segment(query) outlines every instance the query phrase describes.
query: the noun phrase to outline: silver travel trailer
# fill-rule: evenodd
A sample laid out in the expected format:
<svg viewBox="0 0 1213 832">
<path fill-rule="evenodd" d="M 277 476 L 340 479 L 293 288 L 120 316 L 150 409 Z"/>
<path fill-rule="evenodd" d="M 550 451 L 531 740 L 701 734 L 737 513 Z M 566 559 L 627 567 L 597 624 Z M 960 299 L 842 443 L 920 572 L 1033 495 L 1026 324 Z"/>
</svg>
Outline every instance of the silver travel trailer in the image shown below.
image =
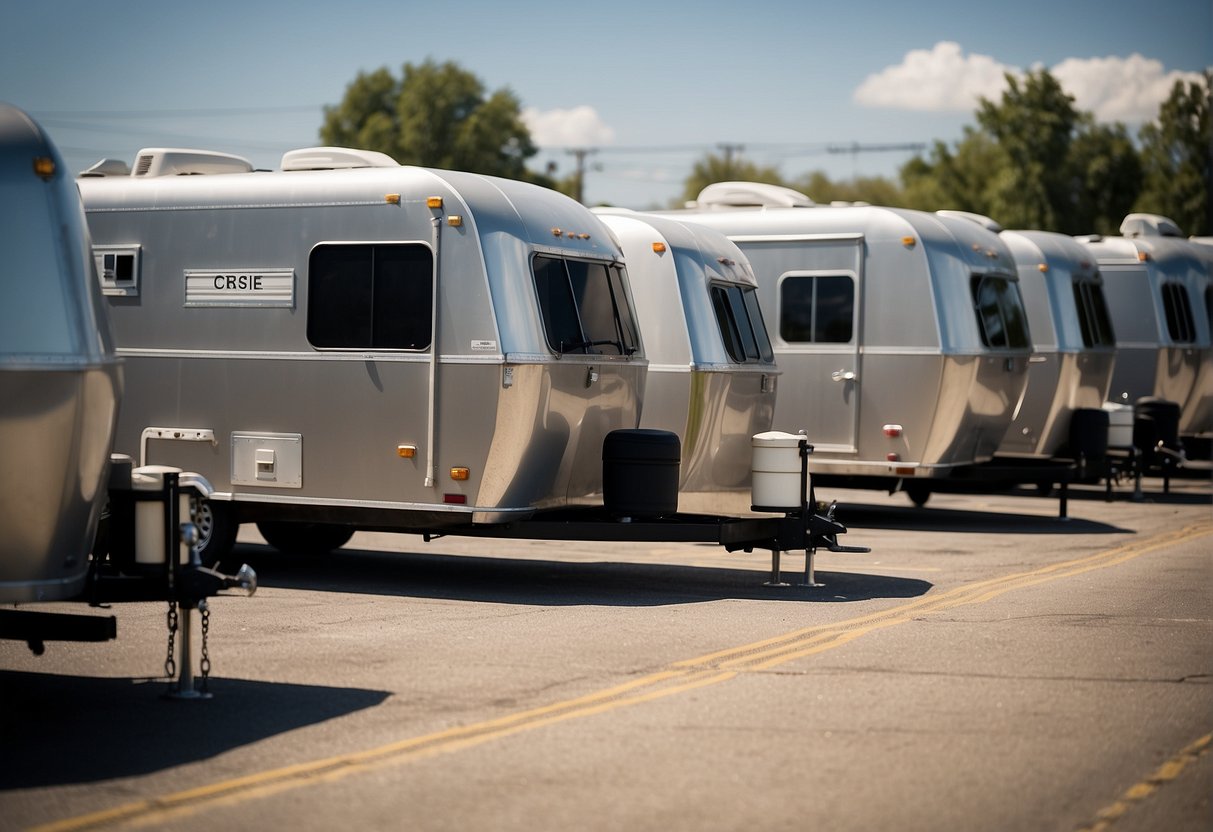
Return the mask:
<svg viewBox="0 0 1213 832">
<path fill-rule="evenodd" d="M 1076 454 L 1087 438 L 1073 434 L 1083 426 L 1075 422 L 1076 412 L 1100 413 L 1110 386 L 1116 358 L 1114 332 L 1103 291 L 1103 280 L 1093 258 L 1072 238 L 1064 234 L 1032 230 L 1007 230 L 1000 234 L 1016 261 L 1034 349 L 1029 361 L 1028 388 L 997 453 L 1002 456 L 1047 459 Z M 1103 449 L 1092 449 L 1097 456 Z"/>
<path fill-rule="evenodd" d="M 134 469 L 129 460 L 111 456 L 111 445 L 123 387 L 123 367 L 114 349 L 77 186 L 55 147 L 34 120 L 18 108 L 0 102 L 0 239 L 8 256 L 0 276 L 0 607 L 0 638 L 26 641 L 37 655 L 45 650 L 45 641 L 104 641 L 117 637 L 115 617 L 35 609 L 45 602 L 73 601 L 95 605 L 127 600 L 169 600 L 172 620 L 181 624 L 181 676 L 172 695 L 187 698 L 204 695 L 194 690 L 189 655 L 190 612 L 204 608 L 205 599 L 233 586 L 253 592 L 256 577 L 246 566 L 233 578 L 203 567 L 189 558 L 189 493 L 206 494 L 206 481 L 174 468 Z M 169 659 L 176 661 L 171 633 Z"/>
<path fill-rule="evenodd" d="M 775 403 L 777 367 L 758 301 L 756 279 L 743 253 L 721 234 L 698 224 L 615 209 L 594 209 L 621 244 L 626 259 L 642 341 L 650 363 L 643 395 L 641 427 L 670 431 L 680 437 L 682 457 L 679 492 L 680 510 L 702 513 L 745 513 L 750 507 L 752 436 L 772 430 Z"/>
<path fill-rule="evenodd" d="M 934 486 L 994 457 L 1025 390 L 1031 344 L 1015 262 L 999 236 L 967 220 L 915 211 L 868 206 L 815 208 L 806 196 L 790 200 L 786 191 L 726 182 L 703 192 L 692 210 L 677 216 L 716 228 L 738 244 L 755 269 L 763 311 L 772 323 L 772 339 L 781 377 L 774 424 L 806 431 L 814 446 L 813 481 L 904 488 L 916 502 L 924 501 Z"/>
<path fill-rule="evenodd" d="M 803 498 L 787 513 L 794 521 L 648 523 L 678 513 L 679 436 L 639 426 L 648 365 L 621 249 L 602 220 L 579 203 L 548 189 L 482 175 L 400 166 L 383 154 L 339 148 L 310 148 L 286 153 L 279 172 L 253 172 L 246 160 L 187 150 L 141 150 L 133 170 L 106 162 L 79 180 L 104 291 L 109 299 L 118 351 L 127 361 L 127 390 L 115 444 L 144 463 L 170 457 L 216 484 L 209 500 L 198 506 L 201 557 L 211 561 L 229 548 L 239 523 L 254 522 L 269 542 L 281 549 L 322 551 L 339 547 L 358 529 L 492 537 L 709 540 L 733 549 L 837 547 L 838 523 L 812 514 Z"/>
<path fill-rule="evenodd" d="M 1110 402 L 1130 407 L 1143 398 L 1173 403 L 1179 409 L 1178 430 L 1181 435 L 1206 436 L 1213 432 L 1213 389 L 1210 366 L 1213 361 L 1209 309 L 1210 261 L 1199 245 L 1184 239 L 1171 221 L 1152 215 L 1133 214 L 1125 218 L 1120 237 L 1087 236 L 1078 238 L 1100 265 L 1113 326 L 1117 333 L 1118 353 L 1109 395 Z"/>
<path fill-rule="evenodd" d="M 6 255 L 0 283 L 0 603 L 55 601 L 75 597 L 83 591 L 89 566 L 89 554 L 102 509 L 111 441 L 122 389 L 122 370 L 114 351 L 89 249 L 87 228 L 75 183 L 50 139 L 28 115 L 12 105 L 0 104 L 0 181 L 3 216 L 0 233 Z"/>
<path fill-rule="evenodd" d="M 131 175 L 84 176 L 79 181 L 119 349 L 127 364 L 128 394 L 119 420 L 116 447 L 146 463 L 171 458 L 217 485 L 207 507 L 205 550 L 223 552 L 241 521 L 257 521 L 271 543 L 333 549 L 358 528 L 438 530 L 524 519 L 537 509 L 591 503 L 601 494 L 601 448 L 609 431 L 637 426 L 646 367 L 620 251 L 599 219 L 568 197 L 535 186 L 471 174 L 400 166 L 382 154 L 336 148 L 311 148 L 287 153 L 279 172 L 254 172 L 243 159 L 167 148 L 141 151 Z"/>
<path fill-rule="evenodd" d="M 1106 399 L 1115 363 L 1115 335 L 1103 291 L 1103 280 L 1091 253 L 1068 235 L 1038 230 L 1005 230 L 989 217 L 960 211 L 942 211 L 938 214 L 970 219 L 999 234 L 1016 262 L 1032 343 L 1027 388 L 996 454 L 1003 459 L 1049 460 L 1086 452 L 1101 456 L 1104 449 L 1088 447 L 1096 437 L 1071 435 L 1094 426 L 1097 435 L 1100 421 L 1107 417 L 1098 416 Z M 1076 420 L 1074 413 L 1091 410 Z"/>
</svg>

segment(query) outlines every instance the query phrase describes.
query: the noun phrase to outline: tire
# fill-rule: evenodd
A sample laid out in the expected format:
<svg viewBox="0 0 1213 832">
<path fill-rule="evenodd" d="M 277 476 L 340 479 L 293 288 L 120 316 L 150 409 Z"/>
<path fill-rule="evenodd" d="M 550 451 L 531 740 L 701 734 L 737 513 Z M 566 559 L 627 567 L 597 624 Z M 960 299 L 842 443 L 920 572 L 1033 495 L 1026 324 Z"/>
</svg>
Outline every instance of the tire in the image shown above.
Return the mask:
<svg viewBox="0 0 1213 832">
<path fill-rule="evenodd" d="M 215 567 L 230 554 L 234 544 L 239 525 L 235 520 L 234 508 L 230 503 L 213 501 L 201 498 L 191 497 L 191 520 L 198 529 L 200 536 L 199 542 L 192 548 L 204 567 Z"/>
<path fill-rule="evenodd" d="M 355 530 L 350 527 L 321 523 L 266 521 L 259 521 L 256 527 L 269 544 L 284 554 L 323 555 L 343 546 L 352 536 Z"/>
<path fill-rule="evenodd" d="M 921 508 L 926 505 L 931 494 L 930 488 L 926 484 L 918 482 L 906 482 L 903 486 L 903 490 L 914 505 Z"/>
</svg>

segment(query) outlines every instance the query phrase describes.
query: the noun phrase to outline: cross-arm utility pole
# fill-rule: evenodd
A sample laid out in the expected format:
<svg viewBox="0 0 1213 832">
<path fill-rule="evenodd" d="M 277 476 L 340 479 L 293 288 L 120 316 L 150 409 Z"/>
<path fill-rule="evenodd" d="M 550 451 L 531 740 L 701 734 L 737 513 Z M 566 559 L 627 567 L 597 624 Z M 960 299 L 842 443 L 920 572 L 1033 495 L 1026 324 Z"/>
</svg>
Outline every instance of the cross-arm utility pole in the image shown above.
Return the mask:
<svg viewBox="0 0 1213 832">
<path fill-rule="evenodd" d="M 569 154 L 574 156 L 576 161 L 576 168 L 574 184 L 574 192 L 573 197 L 579 202 L 584 203 L 583 195 L 584 191 L 585 160 L 588 155 L 598 152 L 596 149 L 576 148 L 566 150 Z"/>
</svg>

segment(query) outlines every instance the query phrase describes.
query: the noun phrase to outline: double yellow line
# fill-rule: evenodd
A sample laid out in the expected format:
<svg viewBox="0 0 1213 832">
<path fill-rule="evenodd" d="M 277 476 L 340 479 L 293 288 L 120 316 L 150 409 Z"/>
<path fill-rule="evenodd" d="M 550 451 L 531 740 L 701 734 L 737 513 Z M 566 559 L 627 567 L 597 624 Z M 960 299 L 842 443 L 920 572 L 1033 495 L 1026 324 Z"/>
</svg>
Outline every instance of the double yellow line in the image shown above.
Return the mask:
<svg viewBox="0 0 1213 832">
<path fill-rule="evenodd" d="M 958 607 L 983 603 L 1011 591 L 1116 565 L 1164 548 L 1211 533 L 1213 524 L 1202 523 L 1094 554 L 1033 570 L 972 583 L 886 610 L 834 623 L 803 628 L 776 637 L 674 663 L 668 668 L 595 693 L 489 720 L 406 739 L 366 750 L 256 773 L 39 826 L 36 832 L 67 832 L 122 824 L 134 826 L 158 825 L 212 806 L 230 805 L 313 784 L 336 781 L 347 776 L 390 765 L 398 765 L 469 748 L 526 731 L 644 703 L 727 681 L 742 673 L 761 672 L 794 660 L 834 649 L 871 632 Z"/>
</svg>

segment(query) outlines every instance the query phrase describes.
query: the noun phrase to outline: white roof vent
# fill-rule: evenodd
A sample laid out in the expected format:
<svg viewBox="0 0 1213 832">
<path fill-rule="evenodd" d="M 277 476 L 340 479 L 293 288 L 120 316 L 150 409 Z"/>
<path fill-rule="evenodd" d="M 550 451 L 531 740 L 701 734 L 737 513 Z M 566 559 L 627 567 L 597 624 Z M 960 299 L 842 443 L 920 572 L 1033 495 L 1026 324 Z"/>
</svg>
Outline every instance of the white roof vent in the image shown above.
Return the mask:
<svg viewBox="0 0 1213 832">
<path fill-rule="evenodd" d="M 137 177 L 154 177 L 178 175 L 200 175 L 253 172 L 253 166 L 248 160 L 238 156 L 205 150 L 169 148 L 146 148 L 138 151 L 134 170 L 131 175 Z"/>
<path fill-rule="evenodd" d="M 694 207 L 720 208 L 747 207 L 812 207 L 815 203 L 807 195 L 786 187 L 764 183 L 750 182 L 720 182 L 709 185 L 702 190 L 694 203 Z"/>
<path fill-rule="evenodd" d="M 105 158 L 100 160 L 85 170 L 80 172 L 77 176 L 82 177 L 130 176 L 131 172 L 130 168 L 123 160 Z"/>
<path fill-rule="evenodd" d="M 399 167 L 399 163 L 386 154 L 376 151 L 338 147 L 313 147 L 288 151 L 282 156 L 281 171 L 327 170 L 374 167 Z"/>
<path fill-rule="evenodd" d="M 935 211 L 938 215 L 943 216 L 970 220 L 995 233 L 999 233 L 1003 230 L 1002 226 L 991 218 L 987 216 L 972 212 L 948 209 Z"/>
<path fill-rule="evenodd" d="M 1120 227 L 1121 234 L 1126 237 L 1142 237 L 1146 236 L 1161 237 L 1180 237 L 1184 236 L 1178 225 L 1172 220 L 1164 216 L 1144 213 L 1131 213 L 1125 217 Z"/>
</svg>

